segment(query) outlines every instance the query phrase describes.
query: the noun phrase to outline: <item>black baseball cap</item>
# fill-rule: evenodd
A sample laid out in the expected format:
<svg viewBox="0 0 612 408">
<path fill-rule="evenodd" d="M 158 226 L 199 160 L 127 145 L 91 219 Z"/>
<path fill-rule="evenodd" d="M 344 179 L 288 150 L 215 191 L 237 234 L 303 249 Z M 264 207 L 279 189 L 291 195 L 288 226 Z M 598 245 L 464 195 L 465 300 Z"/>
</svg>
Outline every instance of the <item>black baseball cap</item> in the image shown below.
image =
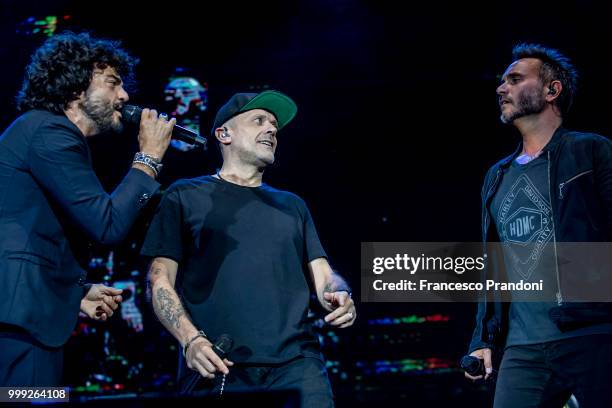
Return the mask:
<svg viewBox="0 0 612 408">
<path fill-rule="evenodd" d="M 271 112 L 276 118 L 279 130 L 291 121 L 295 116 L 297 112 L 297 106 L 293 100 L 286 95 L 280 92 L 272 90 L 268 90 L 260 93 L 238 93 L 232 96 L 229 101 L 220 108 L 217 112 L 211 132 L 214 137 L 215 130 L 220 127 L 231 118 L 241 113 L 255 109 L 262 109 Z"/>
</svg>

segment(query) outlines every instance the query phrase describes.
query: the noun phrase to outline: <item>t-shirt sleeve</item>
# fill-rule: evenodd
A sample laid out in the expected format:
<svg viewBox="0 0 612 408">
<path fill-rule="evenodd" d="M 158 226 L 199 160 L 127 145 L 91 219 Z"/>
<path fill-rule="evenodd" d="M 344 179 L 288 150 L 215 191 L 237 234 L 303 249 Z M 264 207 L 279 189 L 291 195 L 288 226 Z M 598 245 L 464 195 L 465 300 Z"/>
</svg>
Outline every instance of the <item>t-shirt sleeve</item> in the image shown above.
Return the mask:
<svg viewBox="0 0 612 408">
<path fill-rule="evenodd" d="M 148 257 L 164 257 L 172 259 L 180 264 L 183 257 L 182 228 L 183 220 L 179 192 L 170 189 L 164 195 L 155 213 L 146 235 L 141 251 L 141 255 Z"/>
<path fill-rule="evenodd" d="M 320 241 L 310 212 L 305 203 L 301 202 L 303 207 L 304 221 L 304 240 L 306 261 L 309 262 L 315 259 L 327 256 Z"/>
</svg>

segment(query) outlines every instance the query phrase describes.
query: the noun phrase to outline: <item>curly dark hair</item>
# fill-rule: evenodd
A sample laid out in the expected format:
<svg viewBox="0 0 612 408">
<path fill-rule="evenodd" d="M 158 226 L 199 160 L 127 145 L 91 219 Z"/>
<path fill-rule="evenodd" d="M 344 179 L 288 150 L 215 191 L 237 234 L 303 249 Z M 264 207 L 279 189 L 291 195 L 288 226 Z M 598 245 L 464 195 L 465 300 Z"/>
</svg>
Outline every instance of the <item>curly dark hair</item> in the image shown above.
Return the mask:
<svg viewBox="0 0 612 408">
<path fill-rule="evenodd" d="M 556 49 L 549 48 L 539 44 L 522 43 L 515 46 L 512 51 L 513 60 L 525 58 L 535 58 L 543 61 L 539 73 L 540 78 L 543 83 L 548 83 L 554 80 L 559 80 L 562 85 L 562 90 L 557 99 L 557 105 L 563 114 L 568 113 L 572 104 L 577 87 L 578 75 L 577 71 L 574 66 L 568 58 Z"/>
<path fill-rule="evenodd" d="M 113 67 L 122 78 L 125 88 L 131 88 L 135 85 L 134 78 L 134 67 L 139 60 L 131 56 L 122 48 L 120 42 L 116 41 L 95 38 L 86 33 L 65 32 L 50 38 L 39 48 L 34 52 L 27 67 L 22 87 L 16 98 L 17 108 L 21 111 L 26 111 L 32 109 L 42 109 L 57 113 L 62 113 L 71 101 L 78 99 L 79 95 L 89 87 L 95 68 L 102 69 Z"/>
</svg>

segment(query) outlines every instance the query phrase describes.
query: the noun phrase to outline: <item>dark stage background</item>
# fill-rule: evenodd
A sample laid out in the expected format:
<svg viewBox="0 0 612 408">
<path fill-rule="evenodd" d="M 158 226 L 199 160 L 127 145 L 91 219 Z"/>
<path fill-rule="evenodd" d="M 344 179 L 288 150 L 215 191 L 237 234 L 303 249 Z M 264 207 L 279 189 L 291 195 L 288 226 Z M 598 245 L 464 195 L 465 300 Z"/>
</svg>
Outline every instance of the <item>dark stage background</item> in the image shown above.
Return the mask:
<svg viewBox="0 0 612 408">
<path fill-rule="evenodd" d="M 0 124 L 3 129 L 16 117 L 14 99 L 31 52 L 50 34 L 69 29 L 122 40 L 125 47 L 142 60 L 137 69 L 138 92 L 131 94 L 131 103 L 153 107 L 164 106 L 164 88 L 176 70 L 207 85 L 209 107 L 200 114 L 203 133 L 208 133 L 213 112 L 236 91 L 278 89 L 292 96 L 299 106 L 298 116 L 280 135 L 277 164 L 266 173 L 266 183 L 298 193 L 308 203 L 333 266 L 350 280 L 358 300 L 360 241 L 479 241 L 480 187 L 486 168 L 514 149 L 519 137 L 499 123 L 495 91 L 501 74 L 510 61 L 511 46 L 520 41 L 533 41 L 559 48 L 573 59 L 581 75 L 580 90 L 565 126 L 610 135 L 607 53 L 612 29 L 605 7 L 590 1 L 537 3 L 497 2 L 478 6 L 468 3 L 332 0 L 233 2 L 189 2 L 177 0 L 165 3 L 3 0 L 0 18 L 0 73 Z M 464 352 L 473 327 L 473 304 L 360 304 L 356 327 L 344 331 L 319 329 L 339 406 L 369 406 L 374 404 L 483 407 L 490 405 L 487 386 L 468 383 L 457 368 L 457 360 Z M 153 316 L 145 298 L 144 265 L 137 254 L 148 217 L 144 217 L 124 246 L 94 250 L 89 280 L 133 284 L 137 292 L 131 308 L 105 325 L 82 320 L 66 348 L 66 383 L 82 398 L 173 390 L 177 351 L 174 343 Z M 103 135 L 91 140 L 95 171 L 110 192 L 129 168 L 136 146 L 135 134 Z M 166 154 L 162 183 L 213 172 L 220 161 L 213 146 L 208 152 L 171 150 Z M 48 16 L 58 16 L 57 24 L 39 23 Z"/>
</svg>

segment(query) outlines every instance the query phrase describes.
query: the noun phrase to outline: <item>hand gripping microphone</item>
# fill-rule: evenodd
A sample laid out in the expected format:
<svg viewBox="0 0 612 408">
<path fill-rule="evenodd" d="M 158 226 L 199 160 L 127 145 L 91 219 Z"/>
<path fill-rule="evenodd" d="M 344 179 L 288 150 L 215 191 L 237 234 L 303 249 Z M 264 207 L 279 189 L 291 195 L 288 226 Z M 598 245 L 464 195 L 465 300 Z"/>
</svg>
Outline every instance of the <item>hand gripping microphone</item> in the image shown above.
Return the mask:
<svg viewBox="0 0 612 408">
<path fill-rule="evenodd" d="M 212 349 L 218 357 L 222 359 L 226 358 L 231 351 L 233 347 L 233 339 L 227 334 L 221 334 L 215 341 L 212 346 Z M 202 378 L 199 374 L 195 374 L 189 381 L 184 390 L 186 392 L 192 392 L 201 379 Z M 221 396 L 223 394 L 225 383 L 226 377 L 224 374 L 221 379 L 220 390 L 219 395 Z"/>
<path fill-rule="evenodd" d="M 460 365 L 463 370 L 469 375 L 474 376 L 484 375 L 484 361 L 476 357 L 468 355 L 466 355 L 461 358 Z"/>
<path fill-rule="evenodd" d="M 233 347 L 233 339 L 227 334 L 221 334 L 215 341 L 212 347 L 213 351 L 222 359 L 226 358 L 231 351 Z"/>
<path fill-rule="evenodd" d="M 207 147 L 207 140 L 191 130 L 175 124 L 172 133 L 172 138 L 183 141 L 190 144 L 199 144 L 205 151 Z M 142 112 L 142 108 L 134 105 L 125 104 L 121 110 L 122 119 L 121 120 L 126 123 L 138 126 L 140 123 Z"/>
<path fill-rule="evenodd" d="M 233 346 L 233 339 L 227 334 L 221 334 L 215 341 L 213 345 L 212 350 L 222 359 L 226 358 Z M 221 381 L 219 392 L 220 398 L 223 394 L 226 380 L 226 376 L 227 375 L 223 374 Z"/>
</svg>

